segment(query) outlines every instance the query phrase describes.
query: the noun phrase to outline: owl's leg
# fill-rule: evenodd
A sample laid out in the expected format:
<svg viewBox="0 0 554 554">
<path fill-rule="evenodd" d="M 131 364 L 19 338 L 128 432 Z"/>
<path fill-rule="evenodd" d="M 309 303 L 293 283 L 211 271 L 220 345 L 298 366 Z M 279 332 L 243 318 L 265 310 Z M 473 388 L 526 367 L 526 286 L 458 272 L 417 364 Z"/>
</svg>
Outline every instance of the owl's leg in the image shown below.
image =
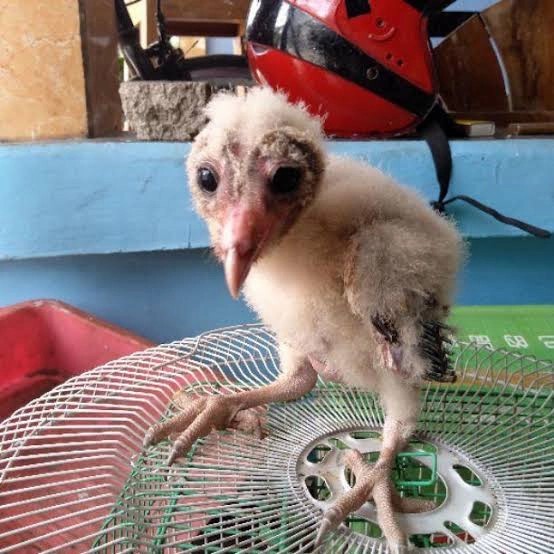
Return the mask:
<svg viewBox="0 0 554 554">
<path fill-rule="evenodd" d="M 378 460 L 373 464 L 368 463 L 356 449 L 345 452 L 343 461 L 356 477 L 356 482 L 353 488 L 337 500 L 326 512 L 316 538 L 316 545 L 320 544 L 325 536 L 340 525 L 349 514 L 357 510 L 372 497 L 375 503 L 379 524 L 392 552 L 401 552 L 407 545 L 407 537 L 398 524 L 393 512 L 421 512 L 430 510 L 435 506 L 432 502 L 415 499 L 403 499 L 397 493 L 391 480 L 391 474 L 397 453 L 405 448 L 415 428 L 419 409 L 418 392 L 415 388 L 397 383 L 393 391 L 388 388 L 394 386 L 394 379 L 389 382 L 385 379 L 381 384 L 381 398 L 387 414 L 382 433 L 382 446 Z"/>
<path fill-rule="evenodd" d="M 404 533 L 397 523 L 394 512 L 413 512 L 426 511 L 432 508 L 432 504 L 414 503 L 407 499 L 402 499 L 396 491 L 390 477 L 396 454 L 402 449 L 405 442 L 403 437 L 408 430 L 402 423 L 390 420 L 386 422 L 383 432 L 383 445 L 378 459 L 373 465 L 367 462 L 358 450 L 350 450 L 345 453 L 343 460 L 345 466 L 349 468 L 356 478 L 356 482 L 352 489 L 338 499 L 325 513 L 316 538 L 316 545 L 319 545 L 327 534 L 338 527 L 347 517 L 351 513 L 357 511 L 370 497 L 374 499 L 379 524 L 392 552 L 400 552 L 402 548 L 407 545 L 407 539 Z"/>
<path fill-rule="evenodd" d="M 177 458 L 186 454 L 196 440 L 207 435 L 213 430 L 232 428 L 244 430 L 259 430 L 259 422 L 252 409 L 273 402 L 291 401 L 305 395 L 314 387 L 317 380 L 317 374 L 307 359 L 299 356 L 290 349 L 283 347 L 281 351 L 281 365 L 283 373 L 275 382 L 259 388 L 226 395 L 212 395 L 194 397 L 186 396 L 182 411 L 168 421 L 155 424 L 148 429 L 144 439 L 144 447 L 155 444 L 173 434 L 178 434 L 167 462 L 170 466 Z"/>
</svg>

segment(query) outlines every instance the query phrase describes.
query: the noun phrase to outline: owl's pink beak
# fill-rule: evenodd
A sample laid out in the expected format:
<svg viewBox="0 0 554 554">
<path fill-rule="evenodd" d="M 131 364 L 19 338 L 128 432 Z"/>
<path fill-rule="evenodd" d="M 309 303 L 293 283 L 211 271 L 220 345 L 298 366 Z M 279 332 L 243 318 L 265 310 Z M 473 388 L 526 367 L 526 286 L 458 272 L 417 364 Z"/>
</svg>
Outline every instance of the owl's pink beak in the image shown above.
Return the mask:
<svg viewBox="0 0 554 554">
<path fill-rule="evenodd" d="M 274 220 L 268 213 L 266 209 L 257 204 L 251 205 L 244 203 L 240 203 L 231 207 L 226 216 L 226 220 L 224 225 L 221 243 L 225 275 L 228 288 L 233 298 L 237 298 L 253 264 L 257 259 L 273 228 Z"/>
</svg>

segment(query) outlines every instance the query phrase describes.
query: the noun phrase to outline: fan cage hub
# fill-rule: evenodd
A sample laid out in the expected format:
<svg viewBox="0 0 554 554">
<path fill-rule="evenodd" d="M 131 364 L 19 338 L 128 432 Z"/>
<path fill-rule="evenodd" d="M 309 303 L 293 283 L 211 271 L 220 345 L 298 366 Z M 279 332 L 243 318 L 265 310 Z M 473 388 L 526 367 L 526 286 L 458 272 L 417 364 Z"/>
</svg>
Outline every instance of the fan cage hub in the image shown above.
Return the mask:
<svg viewBox="0 0 554 554">
<path fill-rule="evenodd" d="M 434 436 L 420 434 L 411 440 L 404 454 L 432 453 L 432 456 L 421 456 L 415 459 L 410 456 L 397 458 L 392 474 L 392 480 L 401 496 L 433 500 L 436 504 L 434 509 L 423 513 L 402 515 L 403 520 L 412 519 L 410 527 L 415 531 L 410 538 L 412 546 L 431 547 L 451 546 L 455 541 L 470 544 L 490 532 L 496 521 L 502 518 L 503 494 L 498 482 L 464 452 Z M 342 455 L 347 449 L 355 448 L 371 463 L 376 461 L 381 447 L 381 429 L 352 425 L 312 439 L 301 451 L 295 467 L 295 475 L 309 503 L 324 511 L 333 505 L 334 501 L 353 486 L 353 477 L 342 461 Z M 370 500 L 350 516 L 338 531 L 359 544 L 370 544 L 379 539 L 384 542 L 378 522 L 374 503 Z M 442 471 L 437 472 L 435 480 L 431 483 L 433 456 L 435 456 Z M 475 537 L 463 528 L 468 519 L 473 529 L 479 528 L 479 536 Z M 411 484 L 419 481 L 422 485 Z M 450 504 L 445 511 L 445 503 Z"/>
</svg>

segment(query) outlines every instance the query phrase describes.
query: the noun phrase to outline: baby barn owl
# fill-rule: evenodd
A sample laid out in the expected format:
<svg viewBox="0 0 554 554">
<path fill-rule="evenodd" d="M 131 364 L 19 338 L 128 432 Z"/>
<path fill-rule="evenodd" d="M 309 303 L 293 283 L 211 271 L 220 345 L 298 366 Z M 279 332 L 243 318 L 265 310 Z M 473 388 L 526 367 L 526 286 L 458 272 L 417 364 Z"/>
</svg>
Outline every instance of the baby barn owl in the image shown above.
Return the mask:
<svg viewBox="0 0 554 554">
<path fill-rule="evenodd" d="M 326 154 L 320 118 L 311 117 L 302 106 L 289 104 L 284 96 L 265 88 L 253 88 L 246 96 L 218 95 L 207 108 L 209 122 L 195 140 L 187 162 L 189 182 L 196 209 L 207 224 L 216 257 L 221 261 L 230 293 L 235 297 L 242 291 L 248 303 L 273 332 L 279 344 L 281 375 L 275 382 L 260 388 L 222 396 L 196 396 L 174 419 L 151 426 L 144 440 L 147 447 L 177 432 L 168 464 L 187 452 L 195 440 L 217 429 L 246 427 L 249 409 L 271 402 L 282 402 L 300 398 L 315 386 L 318 376 L 378 392 L 385 414 L 380 457 L 370 465 L 358 451 L 348 451 L 342 460 L 356 475 L 356 485 L 324 514 L 315 545 L 371 496 L 376 504 L 379 523 L 392 551 L 399 551 L 407 545 L 407 538 L 395 520 L 394 511 L 416 511 L 430 508 L 426 503 L 400 498 L 391 483 L 390 474 L 397 453 L 406 445 L 415 428 L 419 411 L 419 387 L 424 379 L 449 380 L 453 377 L 444 347 L 445 329 L 443 322 L 447 316 L 463 251 L 462 241 L 454 226 L 412 191 L 364 163 Z"/>
</svg>

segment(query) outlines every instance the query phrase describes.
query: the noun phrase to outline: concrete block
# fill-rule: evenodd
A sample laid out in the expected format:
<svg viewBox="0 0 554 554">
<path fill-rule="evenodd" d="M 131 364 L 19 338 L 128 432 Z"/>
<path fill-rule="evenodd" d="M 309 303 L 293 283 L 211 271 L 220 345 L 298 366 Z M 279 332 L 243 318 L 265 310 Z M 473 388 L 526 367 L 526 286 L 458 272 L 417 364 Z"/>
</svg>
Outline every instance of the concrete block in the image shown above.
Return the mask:
<svg viewBox="0 0 554 554">
<path fill-rule="evenodd" d="M 187 141 L 192 139 L 198 132 L 206 121 L 203 110 L 210 98 L 221 88 L 206 82 L 162 81 L 129 81 L 121 84 L 120 93 L 124 112 L 130 128 L 139 140 L 180 141 Z"/>
</svg>

